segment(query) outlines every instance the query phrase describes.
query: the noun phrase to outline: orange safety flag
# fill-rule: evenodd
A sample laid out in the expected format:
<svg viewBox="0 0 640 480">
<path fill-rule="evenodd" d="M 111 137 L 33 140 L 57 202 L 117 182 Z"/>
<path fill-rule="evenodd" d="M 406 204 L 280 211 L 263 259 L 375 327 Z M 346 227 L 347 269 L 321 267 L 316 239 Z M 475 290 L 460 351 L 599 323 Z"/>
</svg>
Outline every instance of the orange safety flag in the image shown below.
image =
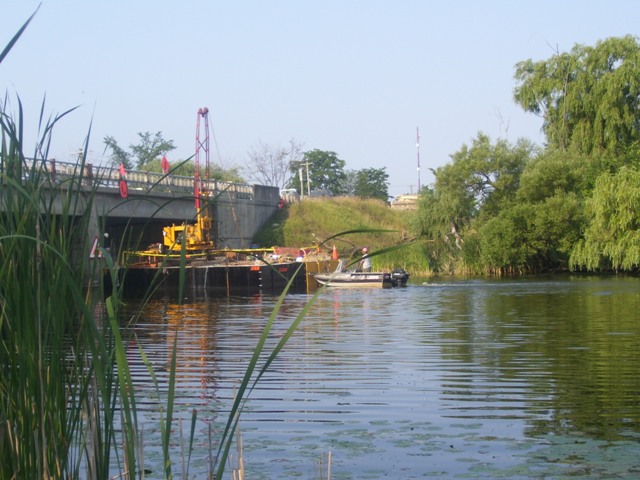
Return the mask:
<svg viewBox="0 0 640 480">
<path fill-rule="evenodd" d="M 97 235 L 94 239 L 91 250 L 89 256 L 91 259 L 98 258 L 102 258 L 103 256 L 102 251 L 99 247 L 98 243 L 98 239 Z"/>
<path fill-rule="evenodd" d="M 170 164 L 165 155 L 162 158 L 161 165 L 162 169 L 165 174 L 169 174 L 168 173 L 170 169 Z"/>
<path fill-rule="evenodd" d="M 125 167 L 123 162 L 122 164 L 121 162 L 119 171 L 121 176 L 125 176 L 126 174 L 126 172 Z"/>
</svg>

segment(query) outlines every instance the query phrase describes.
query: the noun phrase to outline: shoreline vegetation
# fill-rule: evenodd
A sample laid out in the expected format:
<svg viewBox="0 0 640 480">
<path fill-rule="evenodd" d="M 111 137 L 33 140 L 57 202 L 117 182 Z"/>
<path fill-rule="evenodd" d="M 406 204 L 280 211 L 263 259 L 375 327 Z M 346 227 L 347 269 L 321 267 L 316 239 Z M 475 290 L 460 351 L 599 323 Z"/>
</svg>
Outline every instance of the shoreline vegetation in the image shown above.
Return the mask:
<svg viewBox="0 0 640 480">
<path fill-rule="evenodd" d="M 540 116 L 545 143 L 542 147 L 522 138 L 512 142 L 502 139 L 492 140 L 482 132 L 452 155 L 450 162 L 434 170 L 435 184 L 420 189 L 417 209 L 411 217 L 390 218 L 391 212 L 381 206 L 372 214 L 370 202 L 354 199 L 307 200 L 289 207 L 288 217 L 278 218 L 275 239 L 284 241 L 285 247 L 312 235 L 321 236 L 325 230 L 342 231 L 355 225 L 372 228 L 393 225 L 401 235 L 395 238 L 368 235 L 353 242 L 375 248 L 411 240 L 411 246 L 386 261 L 382 254 L 373 262 L 376 268 L 393 268 L 397 262 L 413 275 L 521 275 L 560 272 L 637 274 L 640 268 L 640 103 L 640 44 L 637 37 L 628 36 L 599 40 L 594 46 L 576 45 L 568 52 L 558 53 L 543 61 L 524 60 L 515 65 L 514 101 L 527 112 Z"/>
</svg>

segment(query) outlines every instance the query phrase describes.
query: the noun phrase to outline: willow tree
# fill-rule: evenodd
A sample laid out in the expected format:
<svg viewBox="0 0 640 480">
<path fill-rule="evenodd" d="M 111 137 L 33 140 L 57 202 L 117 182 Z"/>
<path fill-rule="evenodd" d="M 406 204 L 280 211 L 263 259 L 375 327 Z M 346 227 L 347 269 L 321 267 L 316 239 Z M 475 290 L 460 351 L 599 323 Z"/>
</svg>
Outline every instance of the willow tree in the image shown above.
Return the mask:
<svg viewBox="0 0 640 480">
<path fill-rule="evenodd" d="M 590 220 L 582 240 L 577 243 L 571 255 L 570 262 L 574 268 L 584 268 L 588 270 L 610 269 L 628 271 L 640 269 L 640 170 L 624 166 L 615 174 L 605 173 L 598 177 L 592 196 L 587 203 Z"/>
<path fill-rule="evenodd" d="M 515 80 L 518 84 L 514 92 L 514 99 L 525 110 L 543 117 L 543 129 L 550 147 L 583 155 L 605 152 L 616 155 L 623 153 L 627 147 L 640 140 L 640 46 L 636 37 L 626 36 L 619 38 L 610 38 L 596 43 L 594 47 L 576 44 L 570 52 L 558 53 L 547 60 L 536 62 L 530 59 L 516 64 Z"/>
</svg>

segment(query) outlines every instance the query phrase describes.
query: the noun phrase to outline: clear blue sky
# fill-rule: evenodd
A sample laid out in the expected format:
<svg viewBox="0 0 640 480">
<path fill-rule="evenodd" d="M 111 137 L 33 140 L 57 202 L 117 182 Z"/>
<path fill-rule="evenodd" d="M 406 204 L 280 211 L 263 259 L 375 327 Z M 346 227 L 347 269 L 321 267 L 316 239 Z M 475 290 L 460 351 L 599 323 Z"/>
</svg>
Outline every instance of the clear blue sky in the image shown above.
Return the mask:
<svg viewBox="0 0 640 480">
<path fill-rule="evenodd" d="M 535 1 L 322 0 L 221 1 L 115 0 L 105 1 L 67 0 L 43 0 L 39 12 L 15 48 L 0 66 L 0 87 L 12 97 L 11 111 L 17 110 L 16 94 L 21 96 L 30 130 L 35 133 L 41 103 L 46 94 L 46 114 L 55 114 L 79 105 L 56 129 L 51 155 L 68 162 L 81 145 L 92 121 L 89 159 L 94 163 L 106 163 L 103 138 L 112 135 L 123 148 L 138 142 L 138 132 L 160 132 L 177 146 L 169 160 L 185 158 L 194 153 L 197 109 L 208 106 L 210 123 L 215 139 L 211 147 L 211 159 L 226 168 L 246 164 L 247 152 L 259 142 L 285 147 L 292 138 L 309 149 L 334 150 L 350 169 L 387 167 L 391 195 L 414 192 L 418 183 L 416 129 L 420 128 L 421 185 L 434 181 L 429 170 L 450 162 L 450 156 L 482 132 L 494 139 L 524 137 L 541 144 L 540 119 L 524 112 L 512 101 L 514 64 L 525 59 L 543 60 L 578 43 L 588 45 L 612 36 L 637 35 L 640 3 L 631 0 Z M 32 0 L 1 0 L 1 49 L 41 2 Z"/>
</svg>

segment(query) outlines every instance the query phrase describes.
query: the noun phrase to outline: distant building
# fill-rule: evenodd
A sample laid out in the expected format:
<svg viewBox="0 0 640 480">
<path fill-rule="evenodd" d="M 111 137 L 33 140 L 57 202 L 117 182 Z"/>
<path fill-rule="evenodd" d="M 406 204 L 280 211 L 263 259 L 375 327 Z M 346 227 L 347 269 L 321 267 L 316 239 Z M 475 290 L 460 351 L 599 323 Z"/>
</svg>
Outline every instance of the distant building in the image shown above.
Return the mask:
<svg viewBox="0 0 640 480">
<path fill-rule="evenodd" d="M 391 209 L 406 210 L 417 210 L 418 206 L 418 202 L 419 194 L 406 194 L 404 195 L 398 195 L 395 199 L 391 204 Z"/>
<path fill-rule="evenodd" d="M 310 192 L 309 196 L 312 197 L 331 197 L 333 196 L 333 192 L 331 190 L 327 189 L 315 189 Z"/>
<path fill-rule="evenodd" d="M 287 203 L 294 203 L 300 201 L 300 195 L 297 190 L 293 189 L 284 189 L 280 190 L 280 198 L 283 200 Z"/>
</svg>

